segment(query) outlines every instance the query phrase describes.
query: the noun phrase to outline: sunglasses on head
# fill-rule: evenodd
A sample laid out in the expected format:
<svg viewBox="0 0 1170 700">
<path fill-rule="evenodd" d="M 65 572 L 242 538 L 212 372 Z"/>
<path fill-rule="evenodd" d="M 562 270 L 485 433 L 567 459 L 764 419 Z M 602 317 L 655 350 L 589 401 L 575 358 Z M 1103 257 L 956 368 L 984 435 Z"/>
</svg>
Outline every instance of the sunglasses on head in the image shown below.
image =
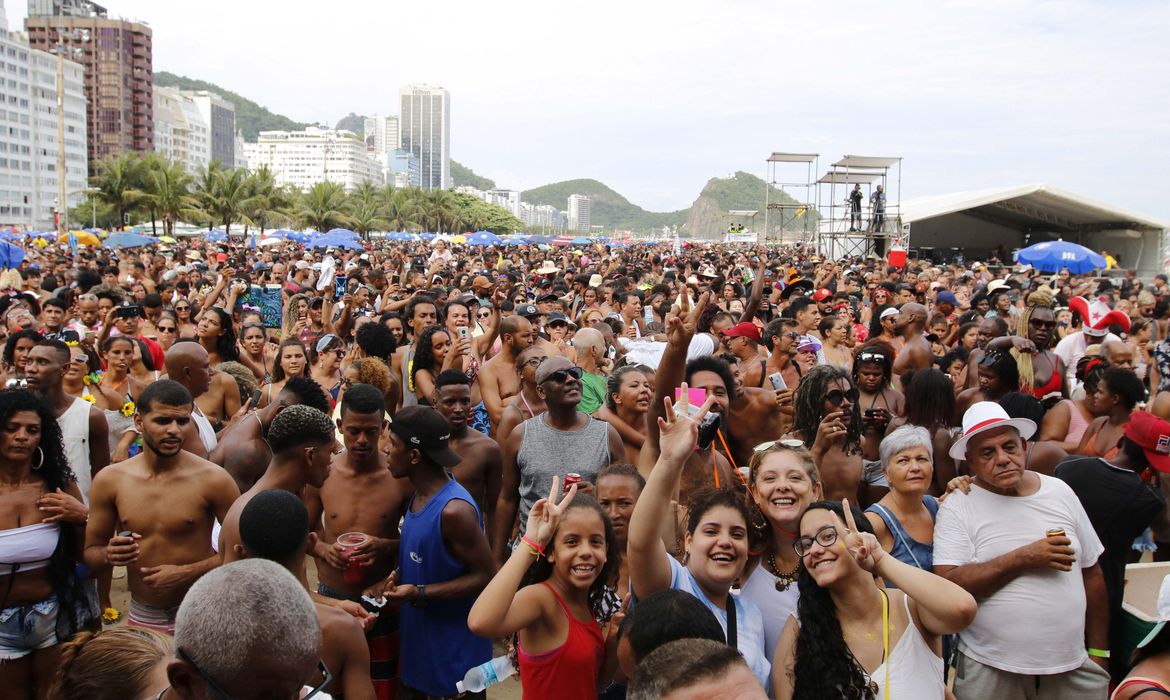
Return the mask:
<svg viewBox="0 0 1170 700">
<path fill-rule="evenodd" d="M 884 365 L 887 359 L 885 355 L 879 353 L 869 352 L 863 352 L 858 356 L 859 362 L 876 362 Z"/>
<path fill-rule="evenodd" d="M 579 367 L 574 367 L 558 370 L 551 373 L 546 377 L 545 381 L 553 381 L 557 383 L 564 383 L 570 376 L 579 381 L 583 375 L 583 370 Z"/>
<path fill-rule="evenodd" d="M 856 388 L 852 388 L 846 391 L 843 391 L 839 389 L 835 389 L 829 392 L 825 396 L 825 401 L 835 406 L 840 406 L 847 400 L 851 403 L 856 403 L 859 398 L 859 390 Z"/>
</svg>

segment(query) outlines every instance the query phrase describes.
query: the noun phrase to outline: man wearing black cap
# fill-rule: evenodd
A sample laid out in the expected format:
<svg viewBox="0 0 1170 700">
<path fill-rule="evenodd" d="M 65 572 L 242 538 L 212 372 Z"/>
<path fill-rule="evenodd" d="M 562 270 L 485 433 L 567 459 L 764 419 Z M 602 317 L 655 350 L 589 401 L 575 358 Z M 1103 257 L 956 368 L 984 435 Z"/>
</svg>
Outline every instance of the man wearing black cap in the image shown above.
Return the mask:
<svg viewBox="0 0 1170 700">
<path fill-rule="evenodd" d="M 462 460 L 449 445 L 452 425 L 433 407 L 416 406 L 405 408 L 396 415 L 383 448 L 393 477 L 409 479 L 415 492 L 408 505 L 402 525 L 397 571 L 390 575 L 384 596 L 400 606 L 400 632 L 403 640 L 410 640 L 400 647 L 400 677 L 409 697 L 451 697 L 459 694 L 455 685 L 469 669 L 488 661 L 492 655 L 492 641 L 472 634 L 466 623 L 472 604 L 496 571 L 485 533 L 483 516 L 474 499 L 447 470 Z"/>
</svg>

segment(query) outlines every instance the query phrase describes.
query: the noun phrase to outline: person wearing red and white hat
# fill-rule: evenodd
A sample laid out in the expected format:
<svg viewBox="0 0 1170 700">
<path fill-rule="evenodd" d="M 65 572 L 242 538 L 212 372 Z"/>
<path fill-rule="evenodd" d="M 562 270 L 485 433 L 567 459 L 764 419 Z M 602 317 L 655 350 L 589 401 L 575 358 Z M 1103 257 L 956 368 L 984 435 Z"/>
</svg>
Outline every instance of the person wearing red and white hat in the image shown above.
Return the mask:
<svg viewBox="0 0 1170 700">
<path fill-rule="evenodd" d="M 1104 700 L 1108 691 L 1108 600 L 1099 558 L 1104 550 L 1089 518 L 1073 490 L 1061 480 L 1026 469 L 1027 452 L 1024 440 L 1034 435 L 1036 424 L 1025 418 L 1011 418 L 998 403 L 977 402 L 963 414 L 963 431 L 949 452 L 954 459 L 966 459 L 973 477 L 969 493 L 953 492 L 939 508 L 934 535 L 934 571 L 964 588 L 980 602 L 976 621 L 959 635 L 959 660 L 953 695 L 959 700 L 994 698 L 1001 700 L 1045 699 Z"/>
<path fill-rule="evenodd" d="M 1158 487 L 1143 480 L 1141 474 L 1152 468 L 1160 479 L 1170 471 L 1170 424 L 1146 411 L 1132 411 L 1115 455 L 1107 460 L 1100 457 L 1069 457 L 1056 467 L 1055 476 L 1068 484 L 1079 498 L 1105 547 L 1100 563 L 1108 592 L 1110 631 L 1110 648 L 1118 648 L 1122 635 L 1123 622 L 1122 605 L 1125 572 L 1128 556 L 1135 542 L 1165 510 L 1166 499 Z M 1128 667 L 1129 659 L 1110 659 L 1114 680 L 1120 680 Z"/>
<path fill-rule="evenodd" d="M 1069 302 L 1069 308 L 1078 315 L 1083 325 L 1080 331 L 1068 334 L 1055 346 L 1054 353 L 1064 362 L 1066 385 L 1072 398 L 1080 398 L 1073 393 L 1081 389 L 1076 380 L 1076 365 L 1089 345 L 1102 343 L 1108 340 L 1121 340 L 1118 336 L 1108 331 L 1111 326 L 1119 326 L 1124 333 L 1129 327 L 1129 318 L 1123 313 L 1113 310 L 1101 299 L 1088 300 L 1084 297 L 1073 297 Z"/>
</svg>

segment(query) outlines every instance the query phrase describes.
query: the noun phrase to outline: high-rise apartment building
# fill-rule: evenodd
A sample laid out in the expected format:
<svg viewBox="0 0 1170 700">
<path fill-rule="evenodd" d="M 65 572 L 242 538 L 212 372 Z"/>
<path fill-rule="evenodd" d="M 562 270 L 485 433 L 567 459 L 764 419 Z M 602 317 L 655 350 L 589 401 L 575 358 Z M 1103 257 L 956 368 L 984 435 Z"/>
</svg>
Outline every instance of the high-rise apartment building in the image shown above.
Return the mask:
<svg viewBox="0 0 1170 700">
<path fill-rule="evenodd" d="M 229 169 L 236 167 L 235 158 L 235 144 L 236 126 L 234 105 L 215 93 L 203 90 L 189 91 L 184 90 L 182 94 L 192 100 L 210 130 L 210 159 Z"/>
<path fill-rule="evenodd" d="M 210 128 L 194 100 L 176 88 L 154 86 L 155 151 L 171 162 L 181 164 L 189 174 L 194 175 L 207 166 L 211 159 Z"/>
<path fill-rule="evenodd" d="M 351 131 L 309 127 L 303 131 L 263 131 L 259 133 L 257 142 L 245 144 L 245 149 L 248 166 L 253 171 L 266 166 L 279 186 L 291 185 L 303 190 L 325 181 L 340 183 L 348 190 L 354 190 L 366 181 L 381 186 L 384 181 L 382 165 L 368 155 L 365 143 Z"/>
<path fill-rule="evenodd" d="M 568 197 L 568 228 L 575 231 L 582 232 L 588 232 L 591 230 L 590 209 L 590 200 L 588 196 L 575 194 Z"/>
<path fill-rule="evenodd" d="M 400 147 L 419 158 L 421 174 L 421 188 L 426 189 L 445 189 L 451 187 L 450 162 L 450 95 L 444 88 L 425 85 L 408 85 L 400 90 L 401 103 L 400 120 Z"/>
<path fill-rule="evenodd" d="M 381 116 L 375 115 L 364 119 L 364 134 L 367 145 L 373 153 L 381 155 L 391 153 L 400 148 L 399 119 L 395 116 Z"/>
<path fill-rule="evenodd" d="M 6 76 L 0 83 L 0 226 L 14 225 L 23 228 L 53 229 L 58 193 L 58 156 L 56 86 L 57 56 L 33 49 L 18 34 L 9 34 L 2 1 L 0 0 L 0 76 Z M 83 65 L 65 60 L 63 73 L 64 103 L 64 133 L 66 206 L 74 206 L 84 199 L 87 179 L 85 71 Z"/>
<path fill-rule="evenodd" d="M 129 151 L 150 152 L 154 147 L 154 134 L 152 48 L 152 30 L 142 23 L 108 18 L 105 8 L 87 0 L 32 0 L 25 26 L 32 48 L 45 51 L 61 45 L 71 52 L 69 56 L 85 67 L 85 95 L 88 103 L 87 124 L 88 158 L 91 170 L 95 160 Z"/>
</svg>

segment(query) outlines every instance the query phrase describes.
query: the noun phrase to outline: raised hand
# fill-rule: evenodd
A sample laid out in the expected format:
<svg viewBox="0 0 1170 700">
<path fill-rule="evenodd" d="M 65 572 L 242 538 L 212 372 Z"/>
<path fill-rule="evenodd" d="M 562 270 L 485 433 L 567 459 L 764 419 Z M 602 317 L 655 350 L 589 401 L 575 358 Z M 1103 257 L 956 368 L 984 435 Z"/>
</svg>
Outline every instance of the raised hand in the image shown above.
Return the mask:
<svg viewBox="0 0 1170 700">
<path fill-rule="evenodd" d="M 680 388 L 680 395 L 677 411 L 670 397 L 664 397 L 665 415 L 658 418 L 660 434 L 660 455 L 663 460 L 680 462 L 687 458 L 697 444 L 699 424 L 709 411 L 715 400 L 713 396 L 708 396 L 694 417 L 688 415 L 690 407 L 688 394 L 689 388 L 685 381 Z"/>
<path fill-rule="evenodd" d="M 560 476 L 554 476 L 548 499 L 539 499 L 533 506 L 529 514 L 526 535 L 542 547 L 550 541 L 565 511 L 577 493 L 577 484 L 571 485 L 561 500 L 557 501 L 561 485 L 561 480 Z"/>
<path fill-rule="evenodd" d="M 873 572 L 878 562 L 885 553 L 875 535 L 858 530 L 848 499 L 842 499 L 842 505 L 845 517 L 846 531 L 843 541 L 845 548 L 863 570 Z"/>
</svg>

